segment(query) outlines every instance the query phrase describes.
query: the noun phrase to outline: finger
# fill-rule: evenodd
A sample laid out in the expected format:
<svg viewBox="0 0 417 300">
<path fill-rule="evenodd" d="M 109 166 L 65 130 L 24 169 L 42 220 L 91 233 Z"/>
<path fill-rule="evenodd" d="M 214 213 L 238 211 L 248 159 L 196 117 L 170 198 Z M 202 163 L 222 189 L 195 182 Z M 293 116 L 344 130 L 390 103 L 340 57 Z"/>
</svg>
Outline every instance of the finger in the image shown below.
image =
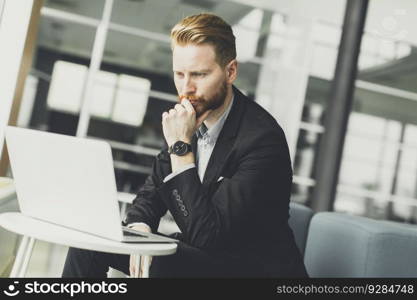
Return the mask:
<svg viewBox="0 0 417 300">
<path fill-rule="evenodd" d="M 134 263 L 135 267 L 135 271 L 134 269 L 135 273 L 133 274 L 135 274 L 135 278 L 138 278 L 139 276 L 141 262 L 142 260 L 138 254 L 135 254 L 136 258 L 135 265 Z"/>
<path fill-rule="evenodd" d="M 169 111 L 169 115 L 174 115 L 176 112 L 176 110 L 174 109 L 170 109 Z"/>
<path fill-rule="evenodd" d="M 144 265 L 145 256 L 142 256 L 141 259 L 139 274 L 140 277 L 142 277 Z"/>
<path fill-rule="evenodd" d="M 167 121 L 169 114 L 168 112 L 164 112 L 162 115 L 162 118 L 161 121 L 163 127 L 167 122 Z"/>
<path fill-rule="evenodd" d="M 186 108 L 181 104 L 176 104 L 175 106 L 175 110 L 178 112 L 185 112 L 186 110 Z"/>
<path fill-rule="evenodd" d="M 213 110 L 208 110 L 202 114 L 196 121 L 196 127 L 199 128 L 203 122 L 205 120 L 206 120 L 209 115 L 212 111 Z"/>
<path fill-rule="evenodd" d="M 132 255 L 130 255 L 130 259 L 129 266 L 130 277 L 133 277 L 135 273 L 134 268 L 135 263 L 134 265 L 134 263 L 135 259 L 134 261 L 134 256 Z"/>
<path fill-rule="evenodd" d="M 141 268 L 140 273 L 141 275 L 139 276 L 143 277 L 145 276 L 147 277 L 150 275 L 148 274 L 152 259 L 152 256 L 142 256 Z"/>
<path fill-rule="evenodd" d="M 181 103 L 188 112 L 195 112 L 194 108 L 188 99 L 184 98 Z"/>
</svg>

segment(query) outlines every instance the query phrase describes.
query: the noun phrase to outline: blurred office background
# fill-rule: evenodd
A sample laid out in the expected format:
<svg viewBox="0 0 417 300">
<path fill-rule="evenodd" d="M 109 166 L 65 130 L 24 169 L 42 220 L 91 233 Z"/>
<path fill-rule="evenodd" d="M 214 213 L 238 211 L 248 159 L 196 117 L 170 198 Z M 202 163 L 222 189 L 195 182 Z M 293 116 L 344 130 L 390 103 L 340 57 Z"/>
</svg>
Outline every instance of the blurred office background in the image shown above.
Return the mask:
<svg viewBox="0 0 417 300">
<path fill-rule="evenodd" d="M 115 0 L 109 8 L 109 0 L 45 0 L 41 6 L 30 69 L 25 82 L 16 126 L 104 140 L 111 143 L 118 191 L 135 194 L 149 173 L 153 159 L 162 145 L 161 114 L 173 106 L 177 98 L 173 82 L 169 36 L 170 28 L 183 17 L 202 12 L 211 12 L 222 17 L 233 26 L 237 41 L 239 75 L 235 85 L 255 101 L 267 108 L 284 128 L 290 145 L 294 174 L 291 200 L 309 206 L 315 185 L 317 158 L 321 138 L 325 132 L 324 121 L 342 33 L 346 0 Z M 416 0 L 370 0 L 362 40 L 354 89 L 353 109 L 350 113 L 333 210 L 340 212 L 407 223 L 417 224 L 417 61 Z M 59 276 L 66 248 L 37 242 L 28 276 Z M 17 209 L 16 199 L 9 192 L 0 203 L 2 212 Z M 14 252 L 4 248 L 2 271 L 4 275 Z M 2 231 L 0 244 L 5 245 L 6 233 Z M 83 104 L 87 98 L 90 104 L 89 111 Z M 4 176 L 13 177 L 8 168 Z M 89 67 L 98 69 L 89 73 Z"/>
</svg>

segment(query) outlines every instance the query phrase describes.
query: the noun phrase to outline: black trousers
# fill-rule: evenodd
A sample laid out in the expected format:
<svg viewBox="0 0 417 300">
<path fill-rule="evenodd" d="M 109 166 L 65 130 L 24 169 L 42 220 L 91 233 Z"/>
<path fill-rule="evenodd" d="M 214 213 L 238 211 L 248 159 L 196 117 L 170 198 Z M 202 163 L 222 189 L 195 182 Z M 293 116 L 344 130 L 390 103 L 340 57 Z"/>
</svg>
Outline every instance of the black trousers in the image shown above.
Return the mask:
<svg viewBox="0 0 417 300">
<path fill-rule="evenodd" d="M 157 256 L 153 257 L 149 273 L 149 278 L 213 278 L 236 277 L 250 277 L 254 275 L 243 263 L 234 261 L 230 259 L 209 254 L 201 250 L 180 242 L 175 254 L 166 256 Z M 126 274 L 129 274 L 129 255 L 114 254 L 80 249 L 74 248 L 70 248 L 65 263 L 62 277 L 66 278 L 70 277 L 87 278 L 101 278 L 105 277 L 109 267 L 116 269 Z"/>
</svg>

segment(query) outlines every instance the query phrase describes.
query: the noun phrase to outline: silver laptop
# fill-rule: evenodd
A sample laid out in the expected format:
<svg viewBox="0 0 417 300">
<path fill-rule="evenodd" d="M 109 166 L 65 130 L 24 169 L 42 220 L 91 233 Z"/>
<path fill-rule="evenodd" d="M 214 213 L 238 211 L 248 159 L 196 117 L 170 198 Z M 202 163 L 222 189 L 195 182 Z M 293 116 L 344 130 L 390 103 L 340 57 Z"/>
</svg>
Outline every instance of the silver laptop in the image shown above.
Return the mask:
<svg viewBox="0 0 417 300">
<path fill-rule="evenodd" d="M 19 204 L 21 212 L 28 216 L 109 239 L 123 242 L 158 243 L 177 242 L 177 240 L 154 234 L 134 231 L 122 226 L 117 194 L 112 155 L 110 145 L 103 141 L 87 139 L 9 126 L 5 131 L 7 145 Z"/>
</svg>

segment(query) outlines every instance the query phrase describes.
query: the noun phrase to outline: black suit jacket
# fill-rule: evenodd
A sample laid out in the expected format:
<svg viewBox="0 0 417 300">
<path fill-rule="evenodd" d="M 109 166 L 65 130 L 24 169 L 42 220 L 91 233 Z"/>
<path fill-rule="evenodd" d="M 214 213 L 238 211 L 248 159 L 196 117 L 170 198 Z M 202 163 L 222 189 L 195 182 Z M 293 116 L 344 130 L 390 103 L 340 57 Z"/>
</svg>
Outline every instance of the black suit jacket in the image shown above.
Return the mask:
<svg viewBox="0 0 417 300">
<path fill-rule="evenodd" d="M 160 218 L 169 210 L 182 232 L 182 241 L 194 247 L 241 262 L 250 268 L 255 276 L 306 276 L 304 265 L 299 251 L 296 246 L 293 234 L 288 224 L 290 193 L 292 181 L 292 170 L 288 148 L 284 132 L 273 117 L 259 105 L 246 97 L 234 87 L 234 100 L 233 105 L 211 155 L 202 184 L 195 168 L 184 171 L 164 184 L 163 179 L 171 173 L 170 157 L 165 147 L 157 156 L 153 166 L 153 172 L 146 180 L 127 214 L 126 223 L 141 222 L 147 223 L 155 233 L 158 227 Z M 196 136 L 191 145 L 196 149 Z"/>
</svg>

